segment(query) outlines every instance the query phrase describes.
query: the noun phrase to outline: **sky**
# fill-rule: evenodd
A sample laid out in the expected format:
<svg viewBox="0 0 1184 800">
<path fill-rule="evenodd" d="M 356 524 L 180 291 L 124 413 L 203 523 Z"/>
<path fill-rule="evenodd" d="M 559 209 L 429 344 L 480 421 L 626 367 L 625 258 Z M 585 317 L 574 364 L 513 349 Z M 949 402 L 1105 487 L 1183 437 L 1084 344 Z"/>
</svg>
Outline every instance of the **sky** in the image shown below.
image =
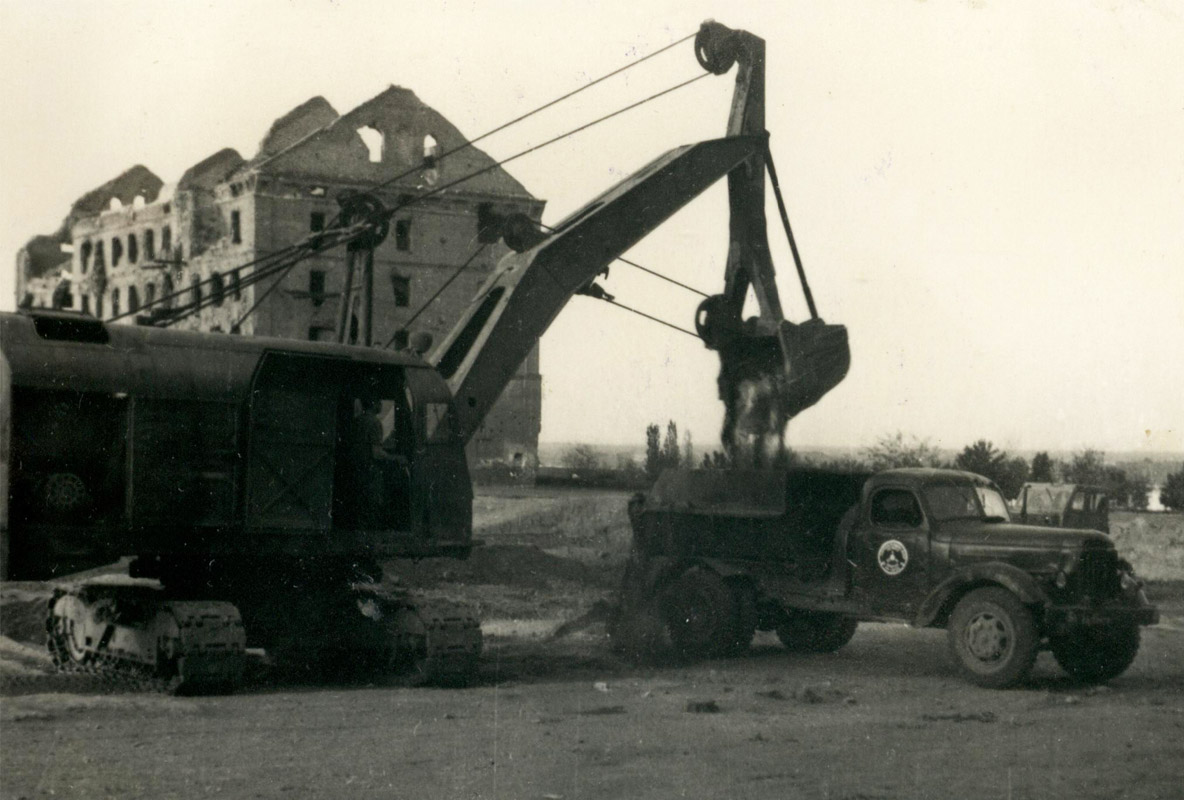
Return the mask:
<svg viewBox="0 0 1184 800">
<path fill-rule="evenodd" d="M 865 446 L 898 431 L 953 450 L 983 437 L 1008 450 L 1184 451 L 1184 19 L 1184 7 L 1172 2 L 852 0 L 848 2 L 432 2 L 235 2 L 0 0 L 0 254 L 0 309 L 12 309 L 15 253 L 33 234 L 53 232 L 76 197 L 139 162 L 170 183 L 195 162 L 227 145 L 250 158 L 273 119 L 318 93 L 342 113 L 394 84 L 410 88 L 472 137 L 693 32 L 705 18 L 750 31 L 767 40 L 767 127 L 793 227 L 821 317 L 849 329 L 853 363 L 845 382 L 789 424 L 790 446 Z M 702 451 L 717 445 L 722 409 L 716 394 L 717 359 L 697 339 L 580 296 L 560 315 L 542 341 L 543 441 L 628 444 L 643 441 L 646 424 L 674 419 Z M 507 166 L 547 207 L 543 222 L 553 223 L 671 147 L 723 135 L 733 86 L 733 74 L 703 80 Z M 701 72 L 688 42 L 480 144 L 499 159 Z M 721 182 L 626 254 L 632 260 L 710 293 L 721 290 L 727 246 L 727 196 Z M 602 284 L 621 301 L 689 329 L 699 297 L 617 263 Z M 802 321 L 806 309 L 770 194 L 767 213 L 780 291 L 790 319 Z"/>
</svg>

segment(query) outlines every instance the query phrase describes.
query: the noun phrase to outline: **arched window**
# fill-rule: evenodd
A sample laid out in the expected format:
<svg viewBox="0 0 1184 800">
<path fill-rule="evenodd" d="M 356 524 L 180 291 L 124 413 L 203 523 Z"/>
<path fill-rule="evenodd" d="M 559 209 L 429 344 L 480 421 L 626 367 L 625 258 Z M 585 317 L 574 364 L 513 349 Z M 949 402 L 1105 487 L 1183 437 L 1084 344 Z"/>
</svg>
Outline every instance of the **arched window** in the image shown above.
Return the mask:
<svg viewBox="0 0 1184 800">
<path fill-rule="evenodd" d="M 194 307 L 200 305 L 203 296 L 202 289 L 199 278 L 196 274 L 192 274 L 190 282 L 191 286 L 191 302 Z"/>
<path fill-rule="evenodd" d="M 122 209 L 123 205 L 122 201 L 117 197 L 111 197 L 109 203 L 109 210 L 113 210 L 111 211 Z"/>
<path fill-rule="evenodd" d="M 101 240 L 95 243 L 94 250 L 94 265 L 96 269 L 103 269 L 105 265 L 104 244 Z"/>
<path fill-rule="evenodd" d="M 174 293 L 174 285 L 171 276 L 165 274 L 162 281 L 162 304 L 164 308 L 169 309 L 173 308 L 173 298 L 169 297 Z"/>
<path fill-rule="evenodd" d="M 128 288 L 128 309 L 130 313 L 134 313 L 138 311 L 140 306 L 137 286 L 133 285 Z"/>
<path fill-rule="evenodd" d="M 93 244 L 89 241 L 87 241 L 82 244 L 80 251 L 80 269 L 82 274 L 86 274 L 89 268 L 93 250 Z"/>
<path fill-rule="evenodd" d="M 363 126 L 355 130 L 368 150 L 368 158 L 371 163 L 379 163 L 383 160 L 384 150 L 384 134 L 379 130 L 370 126 Z"/>
<path fill-rule="evenodd" d="M 129 263 L 133 264 L 137 262 L 138 258 L 138 244 L 136 236 L 134 233 L 129 233 L 127 246 L 128 258 Z"/>
<path fill-rule="evenodd" d="M 150 306 L 153 304 L 156 298 L 156 287 L 154 283 L 148 283 L 145 288 L 145 305 Z"/>
<path fill-rule="evenodd" d="M 150 229 L 144 230 L 144 246 L 146 259 L 150 260 L 154 260 L 156 256 L 155 251 L 155 239 L 154 230 Z"/>
<path fill-rule="evenodd" d="M 111 292 L 111 310 L 112 316 L 118 316 L 120 313 L 120 294 L 118 288 L 113 288 Z"/>
<path fill-rule="evenodd" d="M 164 225 L 162 228 L 160 245 L 163 257 L 167 259 L 169 258 L 172 244 L 171 239 L 171 229 L 169 225 Z"/>
<path fill-rule="evenodd" d="M 112 266 L 116 268 L 119 264 L 123 253 L 123 247 L 122 240 L 117 237 L 111 240 L 111 248 Z"/>
<path fill-rule="evenodd" d="M 230 272 L 230 288 L 233 299 L 238 300 L 241 298 L 241 283 L 240 272 L 238 267 Z"/>
<path fill-rule="evenodd" d="M 210 280 L 211 282 L 211 298 L 215 306 L 221 306 L 224 298 L 224 281 L 222 275 L 216 271 L 212 271 Z"/>
<path fill-rule="evenodd" d="M 436 138 L 431 134 L 426 134 L 423 140 L 423 157 L 426 167 L 434 167 L 439 154 L 439 148 Z"/>
</svg>

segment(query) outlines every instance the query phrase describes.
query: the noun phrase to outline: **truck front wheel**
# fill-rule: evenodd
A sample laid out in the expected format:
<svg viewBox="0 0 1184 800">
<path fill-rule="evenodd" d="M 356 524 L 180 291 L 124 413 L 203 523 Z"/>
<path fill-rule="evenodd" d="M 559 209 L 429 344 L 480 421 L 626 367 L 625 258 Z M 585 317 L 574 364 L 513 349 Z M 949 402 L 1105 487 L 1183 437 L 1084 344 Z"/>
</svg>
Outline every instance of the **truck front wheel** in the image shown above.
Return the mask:
<svg viewBox="0 0 1184 800">
<path fill-rule="evenodd" d="M 959 601 L 950 618 L 948 633 L 950 648 L 965 677 L 973 683 L 986 688 L 1006 688 L 1021 682 L 1032 667 L 1038 651 L 1040 639 L 1033 614 L 1013 593 L 1000 587 L 989 587 L 971 591 Z"/>
<path fill-rule="evenodd" d="M 1103 683 L 1116 677 L 1124 672 L 1134 660 L 1140 646 L 1140 631 L 1136 624 L 1129 623 L 1108 627 L 1083 627 L 1073 629 L 1062 635 L 1050 638 L 1050 646 L 1056 660 L 1073 679 L 1085 683 Z"/>
<path fill-rule="evenodd" d="M 807 652 L 822 653 L 835 652 L 848 643 L 856 631 L 858 624 L 857 620 L 834 613 L 790 609 L 786 609 L 785 617 L 776 628 L 778 637 L 787 649 L 794 652 Z"/>
</svg>

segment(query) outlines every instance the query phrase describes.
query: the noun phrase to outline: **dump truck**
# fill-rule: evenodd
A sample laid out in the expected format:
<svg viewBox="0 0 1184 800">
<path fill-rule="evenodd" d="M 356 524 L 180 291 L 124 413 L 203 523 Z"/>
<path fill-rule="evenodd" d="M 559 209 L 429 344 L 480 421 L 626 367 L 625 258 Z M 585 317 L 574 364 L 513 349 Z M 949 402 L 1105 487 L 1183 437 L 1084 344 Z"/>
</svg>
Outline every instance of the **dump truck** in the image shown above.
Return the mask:
<svg viewBox="0 0 1184 800">
<path fill-rule="evenodd" d="M 714 657 L 746 651 L 756 630 L 772 630 L 789 650 L 811 652 L 837 651 L 853 637 L 860 621 L 902 621 L 914 627 L 946 627 L 950 651 L 963 676 L 982 687 L 1005 688 L 1023 681 L 1040 650 L 1047 647 L 1070 676 L 1085 682 L 1103 682 L 1119 675 L 1132 663 L 1140 644 L 1140 627 L 1158 622 L 1158 610 L 1148 602 L 1143 585 L 1106 535 L 1097 531 L 1014 524 L 1000 489 L 983 476 L 957 470 L 910 468 L 875 473 L 840 473 L 820 469 L 667 471 L 649 492 L 635 496 L 629 506 L 634 541 L 612 632 L 622 645 L 638 651 L 639 631 L 657 631 L 668 646 L 686 658 Z"/>
</svg>

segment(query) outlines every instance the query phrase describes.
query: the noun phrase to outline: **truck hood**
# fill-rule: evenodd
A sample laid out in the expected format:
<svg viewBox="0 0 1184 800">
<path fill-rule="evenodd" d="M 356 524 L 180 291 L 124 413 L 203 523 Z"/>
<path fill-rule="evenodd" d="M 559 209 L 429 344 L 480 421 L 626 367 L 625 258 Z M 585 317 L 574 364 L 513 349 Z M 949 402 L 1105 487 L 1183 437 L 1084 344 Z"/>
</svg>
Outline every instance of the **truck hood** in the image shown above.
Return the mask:
<svg viewBox="0 0 1184 800">
<path fill-rule="evenodd" d="M 981 548 L 1060 550 L 1068 547 L 1097 548 L 1113 548 L 1108 536 L 1095 530 L 1056 528 L 1005 523 L 987 523 L 977 520 L 959 520 L 944 523 L 934 536 L 935 540 L 948 542 L 955 551 L 962 548 L 977 550 Z"/>
</svg>

